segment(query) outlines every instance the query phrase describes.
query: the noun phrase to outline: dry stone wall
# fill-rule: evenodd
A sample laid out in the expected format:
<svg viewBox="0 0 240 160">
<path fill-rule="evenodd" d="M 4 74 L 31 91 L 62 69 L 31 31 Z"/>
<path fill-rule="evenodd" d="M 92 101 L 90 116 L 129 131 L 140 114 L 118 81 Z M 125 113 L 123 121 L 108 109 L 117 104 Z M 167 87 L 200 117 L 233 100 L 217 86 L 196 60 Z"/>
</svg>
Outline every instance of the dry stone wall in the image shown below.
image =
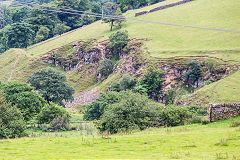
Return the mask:
<svg viewBox="0 0 240 160">
<path fill-rule="evenodd" d="M 239 115 L 240 115 L 240 102 L 236 103 L 224 103 L 210 104 L 210 105 L 207 111 L 207 117 L 210 122 L 212 122 L 222 119 L 228 118 L 235 117 Z"/>
<path fill-rule="evenodd" d="M 135 14 L 135 17 L 145 14 L 146 14 L 160 10 L 168 8 L 179 5 L 192 1 L 194 0 L 184 0 L 174 3 L 169 4 L 161 6 L 155 8 L 150 10 L 151 11 L 145 11 L 139 12 Z"/>
</svg>

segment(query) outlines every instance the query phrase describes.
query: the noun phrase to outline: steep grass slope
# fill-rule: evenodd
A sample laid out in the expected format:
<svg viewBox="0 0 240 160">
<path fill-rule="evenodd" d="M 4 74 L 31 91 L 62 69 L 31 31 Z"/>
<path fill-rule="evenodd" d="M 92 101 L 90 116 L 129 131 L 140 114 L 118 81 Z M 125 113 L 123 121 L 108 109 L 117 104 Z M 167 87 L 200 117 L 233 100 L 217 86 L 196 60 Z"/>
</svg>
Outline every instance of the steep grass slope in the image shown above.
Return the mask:
<svg viewBox="0 0 240 160">
<path fill-rule="evenodd" d="M 178 56 L 193 56 L 206 55 L 219 58 L 226 60 L 226 63 L 239 64 L 240 56 L 240 34 L 197 29 L 146 23 L 128 21 L 123 24 L 122 30 L 127 30 L 132 38 L 147 38 L 150 40 L 145 44 L 149 50 L 152 57 L 162 58 L 166 58 Z M 175 0 L 168 0 L 163 2 L 150 6 L 136 10 L 128 11 L 125 15 L 129 18 L 139 19 L 143 20 L 193 26 L 214 28 L 225 29 L 240 30 L 240 1 L 232 0 L 225 1 L 219 0 L 196 0 L 185 4 L 159 11 L 137 17 L 133 17 L 135 13 L 144 10 L 148 10 L 167 3 L 175 2 Z M 26 81 L 26 78 L 33 72 L 41 68 L 50 66 L 39 61 L 38 62 L 39 57 L 51 50 L 79 40 L 86 40 L 92 38 L 99 40 L 99 41 L 107 39 L 110 34 L 117 30 L 110 32 L 109 29 L 109 25 L 99 21 L 90 25 L 83 27 L 29 47 L 23 50 L 19 49 L 11 49 L 0 56 L 0 74 L 1 72 L 0 80 L 5 81 L 9 79 L 14 80 Z M 90 77 L 88 81 L 82 81 L 76 71 L 73 71 L 67 74 L 68 78 L 70 84 L 77 88 L 79 92 L 86 89 L 91 85 L 95 83 L 94 77 Z M 228 92 L 223 94 L 231 95 L 235 91 L 234 88 L 238 88 L 236 83 L 231 84 L 226 80 L 226 87 L 228 88 Z M 18 63 L 15 63 L 19 53 L 23 53 Z M 203 94 L 208 91 L 209 86 L 207 86 L 202 89 Z M 222 86 L 218 85 L 214 89 L 221 90 Z M 240 94 L 240 90 L 236 90 L 236 94 Z M 218 95 L 214 92 L 211 92 L 215 97 Z M 224 100 L 226 99 L 221 97 L 217 100 Z M 240 101 L 240 98 L 230 100 Z M 225 78 L 221 81 L 225 82 Z M 240 74 L 238 71 L 236 74 Z"/>
<path fill-rule="evenodd" d="M 83 137 L 81 131 L 75 131 L 66 133 L 48 133 L 40 137 L 21 138 L 12 140 L 11 139 L 5 140 L 0 140 L 0 158 L 3 159 L 78 159 L 169 159 L 195 159 L 193 160 L 204 159 L 238 159 L 240 156 L 240 135 L 240 127 L 229 127 L 232 120 L 240 120 L 240 117 L 237 118 L 221 121 L 205 125 L 198 124 L 168 128 L 150 129 L 140 132 L 136 132 L 129 135 L 96 136 Z"/>
</svg>

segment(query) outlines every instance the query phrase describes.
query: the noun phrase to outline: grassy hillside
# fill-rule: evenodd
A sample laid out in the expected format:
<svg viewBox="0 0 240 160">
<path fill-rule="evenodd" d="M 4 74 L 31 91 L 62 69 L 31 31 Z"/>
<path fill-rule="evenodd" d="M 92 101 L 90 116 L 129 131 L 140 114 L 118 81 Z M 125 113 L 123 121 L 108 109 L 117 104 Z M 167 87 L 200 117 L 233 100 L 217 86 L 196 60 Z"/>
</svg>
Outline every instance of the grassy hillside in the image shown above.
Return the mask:
<svg viewBox="0 0 240 160">
<path fill-rule="evenodd" d="M 122 30 L 127 30 L 132 38 L 147 38 L 151 41 L 145 42 L 151 56 L 159 58 L 166 58 L 178 56 L 193 56 L 206 55 L 223 59 L 228 63 L 239 64 L 240 56 L 240 34 L 235 33 L 221 32 L 206 30 L 161 25 L 148 23 L 132 22 L 129 21 L 124 23 Z M 232 0 L 225 1 L 219 0 L 197 0 L 181 5 L 137 17 L 133 17 L 135 13 L 144 10 L 149 10 L 158 6 L 169 3 L 176 2 L 176 0 L 167 0 L 157 4 L 136 10 L 128 11 L 125 15 L 129 18 L 134 18 L 144 20 L 169 23 L 202 27 L 225 29 L 239 30 L 240 26 L 240 1 Z M 0 80 L 4 81 L 11 80 L 15 80 L 26 81 L 26 78 L 33 72 L 41 68 L 49 66 L 49 65 L 38 61 L 39 57 L 49 51 L 79 40 L 86 40 L 92 38 L 94 38 L 100 41 L 107 39 L 112 32 L 109 31 L 109 25 L 99 21 L 90 25 L 83 27 L 29 47 L 23 50 L 19 49 L 12 49 L 1 55 L 0 56 Z M 94 77 L 89 77 L 88 80 L 82 81 L 77 73 L 74 71 L 67 74 L 69 83 L 77 88 L 78 93 L 94 84 Z M 228 79 L 223 79 L 220 83 L 224 83 L 227 89 L 224 93 L 225 96 L 217 99 L 212 98 L 215 101 L 225 101 L 226 97 L 231 97 L 232 93 L 240 94 L 240 90 L 236 90 L 235 88 L 239 88 L 237 83 L 229 83 Z M 204 100 L 205 93 L 214 88 L 210 86 L 215 85 L 214 90 L 219 90 L 220 92 L 223 86 L 215 84 L 204 87 L 201 91 Z M 211 92 L 213 97 L 219 97 L 217 92 Z M 240 98 L 228 99 L 230 101 L 239 101 Z M 20 52 L 22 55 L 16 63 L 15 63 Z"/>
<path fill-rule="evenodd" d="M 169 128 L 150 129 L 140 132 L 136 132 L 129 135 L 116 135 L 99 137 L 101 136 L 93 136 L 83 137 L 80 131 L 64 133 L 48 133 L 40 137 L 36 137 L 2 140 L 0 142 L 0 158 L 5 159 L 81 159 L 85 158 L 90 159 L 121 159 L 125 158 L 132 159 L 209 159 L 232 159 L 237 160 L 240 156 L 240 136 L 239 138 L 240 131 L 240 127 L 230 127 L 231 122 L 234 120 L 240 120 L 240 116 L 233 119 L 225 120 L 205 125 L 198 124 L 192 125 Z"/>
<path fill-rule="evenodd" d="M 237 102 L 240 100 L 239 95 L 240 87 L 239 83 L 240 77 L 240 71 L 237 71 L 237 72 L 217 82 L 211 84 L 199 90 L 192 95 L 189 96 L 185 98 L 185 102 L 188 101 L 190 101 L 192 105 L 199 104 L 206 104 L 209 102 L 216 103 L 233 102 Z"/>
</svg>

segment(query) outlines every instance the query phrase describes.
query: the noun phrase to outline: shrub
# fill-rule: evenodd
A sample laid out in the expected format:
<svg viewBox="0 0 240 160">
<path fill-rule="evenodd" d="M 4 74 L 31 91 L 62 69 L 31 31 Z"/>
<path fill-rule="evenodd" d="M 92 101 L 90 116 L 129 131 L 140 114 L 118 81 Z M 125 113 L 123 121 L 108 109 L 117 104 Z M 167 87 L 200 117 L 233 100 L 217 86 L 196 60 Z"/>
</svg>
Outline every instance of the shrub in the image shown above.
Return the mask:
<svg viewBox="0 0 240 160">
<path fill-rule="evenodd" d="M 54 118 L 59 117 L 63 117 L 63 116 L 68 118 L 69 119 L 70 119 L 70 115 L 66 110 L 66 109 L 58 105 L 51 102 L 50 104 L 45 104 L 45 105 L 42 109 L 38 116 L 38 122 L 41 124 L 46 123 L 50 123 Z"/>
<path fill-rule="evenodd" d="M 113 91 L 119 92 L 120 90 L 120 83 L 116 81 L 113 81 L 110 87 L 110 90 Z"/>
<path fill-rule="evenodd" d="M 201 68 L 202 68 L 199 62 L 197 61 L 192 61 L 188 63 L 188 65 L 190 68 L 190 70 L 184 74 L 182 78 L 183 78 L 185 84 L 189 85 L 193 85 L 192 86 L 196 83 L 194 82 L 197 82 L 197 88 L 198 86 L 198 81 L 201 76 Z"/>
<path fill-rule="evenodd" d="M 160 94 L 162 93 L 161 88 L 162 90 L 163 80 L 161 78 L 163 75 L 162 71 L 151 69 L 153 68 L 150 68 L 147 73 L 142 80 L 142 82 L 140 82 L 147 91 L 147 93 L 151 98 L 156 99 L 160 98 Z"/>
<path fill-rule="evenodd" d="M 145 88 L 142 80 L 138 81 L 137 83 L 134 87 L 134 91 L 139 93 L 143 94 L 147 93 L 147 89 Z"/>
<path fill-rule="evenodd" d="M 98 128 L 101 132 L 106 131 L 107 131 L 112 134 L 114 133 L 123 132 L 129 131 L 135 129 L 140 129 L 142 130 L 148 127 L 150 127 L 154 125 L 154 122 L 158 121 L 156 119 L 157 107 L 154 105 L 150 105 L 147 97 L 138 93 L 134 93 L 131 91 L 122 91 L 121 100 L 118 102 L 113 104 L 109 107 L 107 107 L 100 120 L 98 123 Z"/>
<path fill-rule="evenodd" d="M 206 116 L 207 115 L 207 111 L 208 107 L 198 106 L 190 106 L 186 107 L 188 111 L 192 113 L 193 114 L 195 114 L 199 116 Z"/>
<path fill-rule="evenodd" d="M 14 106 L 12 106 L 8 103 L 6 101 L 2 93 L 0 93 L 0 138 L 10 138 L 21 137 L 26 135 L 25 131 L 26 127 L 26 124 L 20 111 Z"/>
<path fill-rule="evenodd" d="M 45 101 L 43 98 L 33 91 L 33 87 L 32 87 L 25 83 L 17 82 L 9 82 L 4 85 L 3 88 L 6 98 L 7 102 L 11 103 L 12 105 L 16 105 L 17 108 L 19 108 L 23 116 L 26 121 L 33 119 L 40 111 L 46 102 Z"/>
<path fill-rule="evenodd" d="M 56 117 L 51 121 L 50 126 L 50 128 L 54 130 L 69 130 L 70 126 L 69 119 L 67 116 L 58 116 L 60 117 Z"/>
<path fill-rule="evenodd" d="M 191 115 L 187 110 L 187 109 L 183 107 L 173 106 L 163 106 L 159 112 L 159 115 L 161 123 L 161 125 L 166 126 L 174 126 L 183 125 L 185 121 L 191 117 Z"/>
<path fill-rule="evenodd" d="M 115 81 L 112 82 L 111 87 L 110 86 L 111 91 L 115 91 L 118 92 L 123 90 L 132 89 L 135 83 L 135 82 L 134 78 L 133 78 L 127 74 L 125 74 L 120 80 L 119 82 Z"/>
<path fill-rule="evenodd" d="M 102 80 L 108 79 L 107 78 L 113 71 L 114 64 L 111 60 L 107 59 L 105 59 L 101 61 L 98 69 L 98 76 L 100 73 L 101 77 L 101 81 Z"/>
<path fill-rule="evenodd" d="M 135 83 L 134 77 L 133 79 L 130 75 L 126 74 L 125 74 L 120 81 L 120 90 L 123 90 L 132 89 Z"/>
<path fill-rule="evenodd" d="M 110 45 L 109 43 L 111 50 L 112 48 L 113 53 L 113 57 L 115 60 L 119 60 L 119 56 L 123 48 L 128 44 L 129 40 L 128 32 L 126 31 L 119 31 L 115 33 L 114 32 L 111 36 L 110 34 L 109 41 L 110 39 Z"/>
<path fill-rule="evenodd" d="M 105 108 L 110 104 L 112 104 L 119 101 L 120 99 L 120 94 L 116 92 L 107 92 L 105 93 L 101 93 L 100 97 L 96 100 L 96 101 L 84 106 L 86 109 L 86 111 L 83 118 L 85 119 L 83 120 L 99 120 L 101 116 L 104 112 Z"/>
</svg>

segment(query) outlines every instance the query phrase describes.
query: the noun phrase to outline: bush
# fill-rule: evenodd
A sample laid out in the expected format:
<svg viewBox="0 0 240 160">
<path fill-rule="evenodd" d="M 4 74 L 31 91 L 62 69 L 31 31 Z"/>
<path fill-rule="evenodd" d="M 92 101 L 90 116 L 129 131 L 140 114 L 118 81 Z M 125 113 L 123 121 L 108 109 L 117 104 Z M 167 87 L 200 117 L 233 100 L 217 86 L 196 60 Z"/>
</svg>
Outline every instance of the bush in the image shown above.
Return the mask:
<svg viewBox="0 0 240 160">
<path fill-rule="evenodd" d="M 133 79 L 130 75 L 126 74 L 125 74 L 120 81 L 120 90 L 123 90 L 132 89 L 135 83 L 134 77 Z"/>
<path fill-rule="evenodd" d="M 50 129 L 55 130 L 69 130 L 70 126 L 69 119 L 67 116 L 58 116 L 60 117 L 56 117 L 51 121 L 50 125 Z"/>
<path fill-rule="evenodd" d="M 120 94 L 116 92 L 108 92 L 104 93 L 101 93 L 100 97 L 96 100 L 96 101 L 84 106 L 86 109 L 86 111 L 83 118 L 85 119 L 83 120 L 89 120 L 87 121 L 94 120 L 99 120 L 102 115 L 103 114 L 106 107 L 110 104 L 112 104 L 118 102 L 120 99 Z"/>
<path fill-rule="evenodd" d="M 189 106 L 187 107 L 186 107 L 189 112 L 193 114 L 195 114 L 199 116 L 206 116 L 207 115 L 207 111 L 208 107 L 198 106 Z"/>
<path fill-rule="evenodd" d="M 101 75 L 101 80 L 103 80 L 107 79 L 107 78 L 113 71 L 114 64 L 111 60 L 107 59 L 105 59 L 101 61 L 98 69 L 98 75 Z"/>
<path fill-rule="evenodd" d="M 122 91 L 121 100 L 118 102 L 113 104 L 109 107 L 107 107 L 100 120 L 98 123 L 98 128 L 101 132 L 106 131 L 107 131 L 112 134 L 115 133 L 122 132 L 126 132 L 134 129 L 138 129 L 142 130 L 148 127 L 149 127 L 153 126 L 156 121 L 157 115 L 156 117 L 157 109 L 158 107 L 154 105 L 150 105 L 149 101 L 147 97 L 138 93 L 134 93 L 131 91 Z"/>
<path fill-rule="evenodd" d="M 26 124 L 20 111 L 14 106 L 12 106 L 8 103 L 6 101 L 2 93 L 0 93 L 0 138 L 10 138 L 21 137 L 26 135 L 25 131 L 26 127 Z"/>
<path fill-rule="evenodd" d="M 191 114 L 188 112 L 186 108 L 175 106 L 163 106 L 159 112 L 159 115 L 161 123 L 161 125 L 166 126 L 174 126 L 183 125 L 185 121 L 191 117 Z"/>
<path fill-rule="evenodd" d="M 7 102 L 11 103 L 12 105 L 16 105 L 16 107 L 20 109 L 21 113 L 22 113 L 25 120 L 28 121 L 32 119 L 39 113 L 41 109 L 44 105 L 46 103 L 44 99 L 32 90 L 34 88 L 25 83 L 17 82 L 9 82 L 4 85 L 3 88 L 6 98 Z"/>
<path fill-rule="evenodd" d="M 142 80 L 142 82 L 138 82 L 142 84 L 145 89 L 146 87 L 147 93 L 151 98 L 157 99 L 160 98 L 160 94 L 162 93 L 161 88 L 162 90 L 163 80 L 160 78 L 164 75 L 163 74 L 161 71 L 152 69 L 153 68 L 150 68 L 147 73 Z"/>
<path fill-rule="evenodd" d="M 119 92 L 120 90 L 120 83 L 116 81 L 113 81 L 110 87 L 111 92 L 112 91 Z"/>
<path fill-rule="evenodd" d="M 201 76 L 201 68 L 202 68 L 199 62 L 197 61 L 192 61 L 188 63 L 188 65 L 190 68 L 190 70 L 184 74 L 182 78 L 183 78 L 185 84 L 189 85 L 193 85 L 192 86 L 196 83 L 194 82 L 197 82 L 197 88 L 198 86 L 198 81 Z"/>
<path fill-rule="evenodd" d="M 68 121 L 70 119 L 70 115 L 66 110 L 66 109 L 58 105 L 51 102 L 50 104 L 46 104 L 42 109 L 38 116 L 38 122 L 41 124 L 46 123 L 50 123 L 54 118 L 59 117 L 67 117 Z"/>
<path fill-rule="evenodd" d="M 126 31 L 119 31 L 115 33 L 112 34 L 112 36 L 111 34 L 109 38 L 110 42 L 110 48 L 112 49 L 113 53 L 113 57 L 115 60 L 119 60 L 119 56 L 123 48 L 128 44 L 129 40 L 128 32 Z"/>
<path fill-rule="evenodd" d="M 132 89 L 135 83 L 135 82 L 134 78 L 133 78 L 127 74 L 125 74 L 120 80 L 119 82 L 115 81 L 112 82 L 111 87 L 110 86 L 111 91 L 115 91 L 118 92 L 123 90 Z"/>
</svg>

